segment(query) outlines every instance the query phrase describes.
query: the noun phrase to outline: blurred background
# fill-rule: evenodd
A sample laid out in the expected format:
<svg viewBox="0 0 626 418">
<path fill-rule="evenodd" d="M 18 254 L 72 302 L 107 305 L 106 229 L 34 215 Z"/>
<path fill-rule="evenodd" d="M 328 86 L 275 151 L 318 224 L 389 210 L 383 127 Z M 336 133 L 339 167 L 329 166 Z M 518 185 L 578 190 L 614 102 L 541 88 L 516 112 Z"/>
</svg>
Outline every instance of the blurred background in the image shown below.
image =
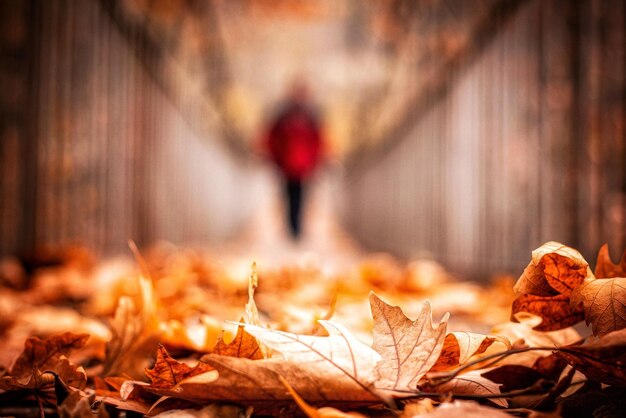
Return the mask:
<svg viewBox="0 0 626 418">
<path fill-rule="evenodd" d="M 31 259 L 44 249 L 69 243 L 83 243 L 102 257 L 126 253 L 128 238 L 143 247 L 162 240 L 183 246 L 205 246 L 245 255 L 314 253 L 323 258 L 342 258 L 359 251 L 388 252 L 401 259 L 430 258 L 467 277 L 480 278 L 499 272 L 521 272 L 533 249 L 552 239 L 579 249 L 590 262 L 602 243 L 608 242 L 615 255 L 626 248 L 626 32 L 626 1 L 603 0 L 0 0 L 0 254 Z M 266 157 L 262 136 L 295 77 L 306 80 L 312 101 L 319 107 L 325 159 L 308 183 L 302 240 L 293 244 L 285 231 L 280 174 Z"/>
</svg>

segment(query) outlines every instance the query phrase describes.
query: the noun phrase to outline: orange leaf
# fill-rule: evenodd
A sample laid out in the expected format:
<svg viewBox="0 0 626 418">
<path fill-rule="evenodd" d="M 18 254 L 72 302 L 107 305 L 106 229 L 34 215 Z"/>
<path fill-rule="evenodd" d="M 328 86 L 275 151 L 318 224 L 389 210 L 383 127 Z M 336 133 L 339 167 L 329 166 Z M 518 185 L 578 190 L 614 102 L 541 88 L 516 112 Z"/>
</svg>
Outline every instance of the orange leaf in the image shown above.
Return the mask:
<svg viewBox="0 0 626 418">
<path fill-rule="evenodd" d="M 595 276 L 598 278 L 603 278 L 626 277 L 626 250 L 624 253 L 621 260 L 618 264 L 613 264 L 608 249 L 608 244 L 604 244 L 599 250 L 595 270 Z"/>
<path fill-rule="evenodd" d="M 146 369 L 145 372 L 151 381 L 151 388 L 171 388 L 175 386 L 181 381 L 190 377 L 212 370 L 210 366 L 200 361 L 195 367 L 191 367 L 170 357 L 163 345 L 158 347 L 156 361 L 152 369 Z"/>
<path fill-rule="evenodd" d="M 527 312 L 538 316 L 542 318 L 542 322 L 532 329 L 540 331 L 553 331 L 571 326 L 583 320 L 584 316 L 583 309 L 570 306 L 570 297 L 566 295 L 558 295 L 550 297 L 538 296 L 526 294 L 522 294 L 517 296 L 512 305 L 512 311 L 511 320 L 515 322 L 515 315 L 520 312 Z"/>
</svg>

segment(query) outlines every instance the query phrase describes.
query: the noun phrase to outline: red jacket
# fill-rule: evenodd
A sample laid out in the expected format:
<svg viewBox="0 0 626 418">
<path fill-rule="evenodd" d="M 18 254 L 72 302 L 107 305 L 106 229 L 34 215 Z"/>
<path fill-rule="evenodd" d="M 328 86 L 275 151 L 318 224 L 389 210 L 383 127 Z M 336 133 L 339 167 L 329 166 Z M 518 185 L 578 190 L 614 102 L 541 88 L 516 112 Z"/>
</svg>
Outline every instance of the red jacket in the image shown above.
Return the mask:
<svg viewBox="0 0 626 418">
<path fill-rule="evenodd" d="M 322 140 L 318 123 L 312 111 L 303 105 L 289 104 L 271 126 L 266 139 L 268 149 L 273 160 L 288 179 L 293 180 L 300 180 L 309 176 L 318 164 L 321 156 Z"/>
</svg>

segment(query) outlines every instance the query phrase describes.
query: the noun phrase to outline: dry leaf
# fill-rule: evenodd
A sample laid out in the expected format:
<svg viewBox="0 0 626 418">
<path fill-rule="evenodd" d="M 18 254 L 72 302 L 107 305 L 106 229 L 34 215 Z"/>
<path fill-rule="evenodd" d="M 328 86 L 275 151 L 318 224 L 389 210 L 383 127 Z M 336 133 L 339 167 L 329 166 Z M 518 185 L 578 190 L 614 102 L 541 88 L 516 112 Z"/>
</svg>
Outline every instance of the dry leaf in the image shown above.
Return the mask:
<svg viewBox="0 0 626 418">
<path fill-rule="evenodd" d="M 141 294 L 141 305 L 138 310 L 132 299 L 126 296 L 120 298 L 111 326 L 112 337 L 106 347 L 106 359 L 103 371 L 103 376 L 115 375 L 124 372 L 139 378 L 145 362 L 143 352 L 155 336 L 158 330 L 158 322 L 156 318 L 156 298 L 151 280 L 140 276 L 139 283 Z M 143 360 L 137 360 L 140 356 Z"/>
<path fill-rule="evenodd" d="M 58 407 L 58 412 L 59 418 L 110 418 L 103 404 L 100 404 L 97 408 L 92 409 L 95 400 L 95 396 L 86 396 L 79 391 L 73 391 Z"/>
<path fill-rule="evenodd" d="M 329 407 L 315 408 L 304 401 L 285 379 L 279 376 L 280 381 L 283 383 L 298 406 L 305 415 L 310 418 L 365 418 L 364 415 L 354 412 L 344 412 L 334 408 Z"/>
<path fill-rule="evenodd" d="M 156 361 L 152 369 L 146 369 L 145 372 L 151 381 L 151 387 L 156 388 L 171 388 L 175 386 L 180 382 L 190 377 L 207 372 L 213 369 L 205 363 L 199 362 L 195 367 L 191 367 L 170 357 L 163 345 L 158 347 Z"/>
<path fill-rule="evenodd" d="M 576 324 L 584 319 L 584 314 L 582 308 L 572 307 L 570 303 L 570 296 L 561 294 L 549 297 L 526 294 L 520 294 L 515 299 L 512 306 L 512 319 L 514 319 L 516 314 L 520 312 L 526 312 L 537 315 L 542 319 L 541 323 L 533 328 L 538 331 L 552 331 L 562 329 Z"/>
<path fill-rule="evenodd" d="M 374 293 L 370 293 L 370 304 L 374 321 L 373 339 L 374 338 L 373 348 L 380 354 L 382 359 L 376 368 L 379 374 L 376 384 L 377 388 L 388 390 L 407 391 L 414 391 L 419 380 L 432 368 L 440 354 L 444 343 L 448 315 L 446 314 L 435 330 L 432 325 L 432 315 L 429 302 L 424 302 L 417 319 L 413 321 L 407 318 L 399 307 L 389 305 L 377 297 Z"/>
<path fill-rule="evenodd" d="M 435 364 L 430 370 L 431 372 L 448 370 L 459 366 L 466 363 L 472 357 L 484 353 L 492 344 L 498 340 L 510 349 L 510 342 L 503 337 L 491 336 L 468 332 L 451 332 L 446 335 L 441 353 Z"/>
<path fill-rule="evenodd" d="M 255 360 L 265 358 L 257 339 L 245 331 L 243 326 L 239 326 L 235 338 L 229 343 L 225 343 L 223 337 L 223 333 L 220 337 L 213 351 L 216 354 L 227 356 L 247 358 Z"/>
<path fill-rule="evenodd" d="M 199 409 L 176 409 L 163 412 L 152 417 L 155 418 L 247 418 L 251 415 L 245 412 L 242 408 L 236 406 L 226 405 L 210 405 Z"/>
<path fill-rule="evenodd" d="M 335 379 L 352 387 L 354 383 L 363 390 L 372 393 L 371 385 L 375 379 L 374 368 L 381 358 L 378 353 L 352 336 L 346 328 L 330 321 L 318 321 L 330 335 L 325 337 L 300 335 L 258 327 L 253 325 L 245 325 L 245 331 L 257 338 L 268 347 L 279 352 L 289 361 L 317 374 L 323 375 L 328 374 L 327 378 Z M 298 393 L 303 393 L 298 389 Z"/>
<path fill-rule="evenodd" d="M 54 375 L 43 375 L 47 372 L 52 372 L 68 386 L 81 387 L 86 383 L 86 375 L 82 367 L 78 367 L 70 362 L 67 357 L 72 352 L 83 347 L 89 338 L 88 334 L 81 334 L 63 333 L 44 340 L 32 336 L 26 340 L 23 352 L 17 359 L 9 372 L 0 378 L 0 389 L 7 390 L 26 388 L 35 388 L 53 383 Z"/>
<path fill-rule="evenodd" d="M 584 310 L 585 320 L 587 324 L 591 324 L 594 335 L 604 335 L 609 333 L 626 327 L 626 277 L 619 277 L 604 279 L 596 279 L 592 277 L 588 279 L 572 293 L 570 302 L 574 308 L 582 307 Z"/>
<path fill-rule="evenodd" d="M 469 395 L 497 395 L 501 393 L 500 385 L 482 376 L 485 370 L 475 370 L 459 375 L 447 382 L 436 386 L 432 388 L 435 392 Z M 494 397 L 488 399 L 492 402 L 503 407 L 508 407 L 507 399 Z M 427 385 L 422 389 L 428 389 Z"/>
<path fill-rule="evenodd" d="M 583 373 L 589 378 L 599 382 L 621 386 L 626 386 L 626 329 L 622 329 L 607 334 L 594 340 L 594 341 L 581 345 L 564 347 L 558 350 L 558 355 L 575 368 Z"/>
<path fill-rule="evenodd" d="M 472 401 L 461 401 L 455 400 L 454 402 L 441 404 L 439 407 L 429 412 L 421 412 L 414 414 L 403 414 L 401 418 L 445 418 L 452 417 L 475 418 L 509 418 L 512 416 L 497 409 L 484 406 Z"/>
<path fill-rule="evenodd" d="M 530 262 L 514 287 L 515 292 L 539 296 L 554 296 L 558 294 L 569 295 L 573 289 L 582 284 L 585 278 L 591 276 L 591 271 L 587 263 L 579 252 L 562 244 L 555 242 L 548 242 L 532 252 L 532 257 Z"/>
<path fill-rule="evenodd" d="M 598 278 L 603 278 L 626 277 L 626 250 L 618 264 L 613 264 L 608 249 L 608 244 L 604 244 L 599 250 L 595 270 L 595 276 Z"/>
</svg>

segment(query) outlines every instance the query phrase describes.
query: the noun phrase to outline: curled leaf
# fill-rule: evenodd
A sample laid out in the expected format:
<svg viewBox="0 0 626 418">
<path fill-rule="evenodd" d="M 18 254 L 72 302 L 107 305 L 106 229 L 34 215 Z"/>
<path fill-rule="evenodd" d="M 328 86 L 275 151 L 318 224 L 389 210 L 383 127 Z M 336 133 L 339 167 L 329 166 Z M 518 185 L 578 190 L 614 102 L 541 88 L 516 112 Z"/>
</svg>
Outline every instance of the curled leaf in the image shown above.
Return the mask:
<svg viewBox="0 0 626 418">
<path fill-rule="evenodd" d="M 570 296 L 561 294 L 554 296 L 538 296 L 527 294 L 520 294 L 515 299 L 512 306 L 512 320 L 515 320 L 515 314 L 522 312 L 526 312 L 537 315 L 542 319 L 541 323 L 533 328 L 538 331 L 550 331 L 562 329 L 576 324 L 584 319 L 584 314 L 582 308 L 578 307 L 572 307 L 570 303 Z"/>
<path fill-rule="evenodd" d="M 531 261 L 525 269 L 514 288 L 515 292 L 545 297 L 559 294 L 568 295 L 590 275 L 591 271 L 587 263 L 578 251 L 557 242 L 547 242 L 537 249 L 533 251 Z"/>
<path fill-rule="evenodd" d="M 435 364 L 430 371 L 438 371 L 449 370 L 465 363 L 472 357 L 484 353 L 495 341 L 500 340 L 505 346 L 510 347 L 510 342 L 503 337 L 491 336 L 468 332 L 451 332 L 446 335 L 441 353 Z"/>
</svg>

